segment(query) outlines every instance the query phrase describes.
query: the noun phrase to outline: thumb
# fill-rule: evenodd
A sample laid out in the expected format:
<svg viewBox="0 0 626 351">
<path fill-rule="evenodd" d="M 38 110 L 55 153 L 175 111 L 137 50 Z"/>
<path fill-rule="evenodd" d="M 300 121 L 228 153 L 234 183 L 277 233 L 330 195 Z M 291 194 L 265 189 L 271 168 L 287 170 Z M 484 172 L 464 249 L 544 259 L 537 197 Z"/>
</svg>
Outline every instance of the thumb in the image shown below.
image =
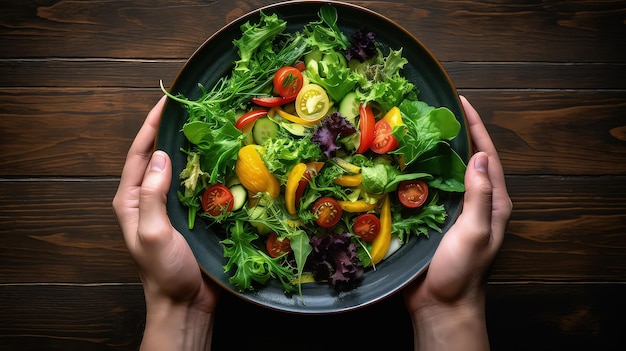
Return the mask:
<svg viewBox="0 0 626 351">
<path fill-rule="evenodd" d="M 171 224 L 167 215 L 166 206 L 167 193 L 169 190 L 171 179 L 171 162 L 168 155 L 162 151 L 155 151 L 152 156 L 144 177 L 141 187 L 139 201 L 139 215 L 138 238 L 140 246 L 151 245 L 157 245 L 167 243 L 171 238 L 172 233 Z"/>
<path fill-rule="evenodd" d="M 493 190 L 491 182 L 488 175 L 489 160 L 488 155 L 484 152 L 478 152 L 471 158 L 465 174 L 465 185 L 466 189 L 464 197 L 463 210 L 459 220 L 463 225 L 464 230 L 467 234 L 464 239 L 467 240 L 466 244 L 488 244 L 491 235 L 492 205 L 492 196 Z"/>
</svg>

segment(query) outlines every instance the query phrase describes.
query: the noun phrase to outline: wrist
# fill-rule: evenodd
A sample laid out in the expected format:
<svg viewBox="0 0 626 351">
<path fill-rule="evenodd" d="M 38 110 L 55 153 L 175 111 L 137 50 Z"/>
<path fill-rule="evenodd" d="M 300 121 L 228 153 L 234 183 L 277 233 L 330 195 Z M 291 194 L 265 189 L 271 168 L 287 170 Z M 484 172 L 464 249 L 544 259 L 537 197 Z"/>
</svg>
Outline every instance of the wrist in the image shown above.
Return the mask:
<svg viewBox="0 0 626 351">
<path fill-rule="evenodd" d="M 459 304 L 451 305 L 442 304 L 438 305 L 426 307 L 411 314 L 414 332 L 415 350 L 465 350 L 469 351 L 478 350 L 489 350 L 489 345 L 484 308 L 483 306 L 470 305 L 466 304 Z"/>
<path fill-rule="evenodd" d="M 141 346 L 141 350 L 186 350 L 199 351 L 210 350 L 211 342 L 213 319 L 213 314 L 190 307 L 188 304 L 179 304 L 169 301 L 167 302 L 163 301 L 158 303 L 152 303 L 147 306 L 146 321 L 146 325 Z"/>
</svg>

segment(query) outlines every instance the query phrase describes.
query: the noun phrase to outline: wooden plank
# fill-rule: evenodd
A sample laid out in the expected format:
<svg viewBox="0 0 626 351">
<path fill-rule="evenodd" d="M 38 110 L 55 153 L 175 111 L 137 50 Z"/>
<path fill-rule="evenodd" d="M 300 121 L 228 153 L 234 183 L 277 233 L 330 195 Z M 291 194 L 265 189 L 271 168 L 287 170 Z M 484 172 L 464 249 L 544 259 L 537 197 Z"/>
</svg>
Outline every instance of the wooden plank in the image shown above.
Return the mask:
<svg viewBox="0 0 626 351">
<path fill-rule="evenodd" d="M 622 111 L 626 108 L 626 91 L 586 91 L 581 90 L 567 91 L 537 90 L 460 90 L 472 103 L 481 115 L 499 152 L 506 174 L 542 174 L 587 175 L 626 174 L 626 126 Z"/>
<path fill-rule="evenodd" d="M 145 310 L 141 285 L 97 285 L 93 286 L 45 285 L 0 285 L 0 343 L 6 351 L 51 350 L 136 350 L 141 339 Z M 522 284 L 500 285 L 489 284 L 487 294 L 487 318 L 492 350 L 587 350 L 591 349 L 616 350 L 622 343 L 621 321 L 626 309 L 623 297 L 626 292 L 626 285 L 614 284 Z M 213 350 L 293 350 L 294 345 L 303 351 L 326 349 L 330 346 L 323 335 L 337 331 L 346 336 L 332 342 L 337 348 L 352 347 L 368 350 L 382 342 L 396 350 L 412 350 L 412 330 L 399 294 L 360 310 L 336 315 L 306 316 L 278 313 L 242 301 L 229 294 L 223 294 L 216 314 Z M 381 337 L 375 340 L 364 336 L 363 321 L 371 321 Z M 276 332 L 277 326 L 293 325 L 297 331 Z"/>
<path fill-rule="evenodd" d="M 117 89 L 74 89 L 52 90 L 44 88 L 15 88 L 0 91 L 0 130 L 2 134 L 2 152 L 0 156 L 0 167 L 2 174 L 12 176 L 39 176 L 43 175 L 74 176 L 119 176 L 128 150 L 147 113 L 162 95 L 158 88 L 152 89 L 123 90 Z"/>
<path fill-rule="evenodd" d="M 624 281 L 626 275 L 625 267 L 620 267 L 626 244 L 626 186 L 624 177 L 585 177 L 507 176 L 507 185 L 514 207 L 503 246 L 494 264 L 491 277 L 492 281 Z"/>
<path fill-rule="evenodd" d="M 626 9 L 623 2 L 617 0 L 597 2 L 487 2 L 473 1 L 465 2 L 431 1 L 418 3 L 406 1 L 353 1 L 392 19 L 419 38 L 442 61 L 536 61 L 559 62 L 625 62 L 626 31 L 623 22 Z M 188 1 L 110 1 L 98 3 L 83 1 L 61 1 L 40 4 L 33 0 L 16 2 L 4 0 L 0 4 L 0 29 L 0 47 L 9 49 L 0 51 L 0 57 L 11 58 L 72 57 L 139 58 L 186 58 L 207 38 L 221 27 L 246 12 L 277 1 L 247 1 L 227 6 L 220 2 Z"/>
<path fill-rule="evenodd" d="M 491 277 L 492 281 L 564 281 L 615 282 L 626 281 L 626 261 L 619 259 L 626 256 L 626 177 L 577 177 L 509 176 L 506 181 L 515 207 L 502 250 L 494 265 Z M 138 276 L 133 263 L 127 252 L 116 220 L 111 209 L 111 201 L 117 188 L 117 179 L 95 180 L 56 181 L 52 180 L 14 181 L 4 180 L 0 184 L 0 283 L 52 282 L 57 283 L 81 283 L 138 282 Z"/>
<path fill-rule="evenodd" d="M 162 94 L 159 89 L 79 89 L 18 88 L 0 90 L 0 130 L 2 134 L 2 152 L 0 156 L 0 176 L 119 176 L 128 148 L 148 111 Z M 626 174 L 626 128 L 622 112 L 626 107 L 626 91 L 480 90 L 459 90 L 469 98 L 481 114 L 498 148 L 507 174 L 572 174 L 579 175 Z"/>
<path fill-rule="evenodd" d="M 170 86 L 187 60 L 147 60 L 119 59 L 8 59 L 0 61 L 0 87 L 30 87 L 81 88 L 85 89 L 94 88 L 158 88 L 161 79 L 166 86 Z"/>
<path fill-rule="evenodd" d="M 0 87 L 25 87 L 100 88 L 104 87 L 117 88 L 156 88 L 161 79 L 167 87 L 171 85 L 187 60 L 144 60 L 122 59 L 7 59 L 0 61 Z M 457 89 L 626 89 L 626 64 L 614 63 L 579 63 L 513 62 L 441 62 Z"/>
<path fill-rule="evenodd" d="M 626 64 L 582 63 L 514 62 L 443 62 L 442 65 L 447 72 L 457 89 L 595 89 L 626 89 Z"/>
<path fill-rule="evenodd" d="M 0 343 L 5 351 L 18 350 L 137 350 L 145 323 L 145 311 L 143 294 L 141 285 L 99 285 L 91 286 L 34 284 L 32 285 L 0 286 L 0 325 Z"/>
<path fill-rule="evenodd" d="M 1 193 L 0 198 L 0 276 L 3 283 L 12 282 L 26 283 L 33 282 L 78 283 L 130 282 L 139 282 L 139 277 L 135 266 L 127 250 L 111 206 L 111 202 L 117 188 L 117 180 L 38 181 L 8 181 L 0 182 Z"/>
</svg>

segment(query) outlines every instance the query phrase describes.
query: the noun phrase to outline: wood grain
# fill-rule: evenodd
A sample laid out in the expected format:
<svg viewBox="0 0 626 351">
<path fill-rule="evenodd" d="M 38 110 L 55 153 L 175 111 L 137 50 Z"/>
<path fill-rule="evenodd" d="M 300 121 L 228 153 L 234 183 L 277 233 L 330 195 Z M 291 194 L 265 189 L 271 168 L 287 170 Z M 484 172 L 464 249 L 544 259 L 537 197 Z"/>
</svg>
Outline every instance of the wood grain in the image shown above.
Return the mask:
<svg viewBox="0 0 626 351">
<path fill-rule="evenodd" d="M 111 207 L 126 153 L 149 108 L 160 98 L 159 79 L 170 85 L 189 56 L 218 29 L 249 11 L 278 1 L 272 0 L 233 1 L 171 0 L 94 1 L 78 0 L 0 0 L 0 343 L 2 350 L 136 350 L 141 340 L 145 311 L 142 289 L 134 263 L 127 252 Z M 376 11 L 406 28 L 438 58 L 461 94 L 466 95 L 480 113 L 500 153 L 514 207 L 506 238 L 488 279 L 487 314 L 492 350 L 621 350 L 626 285 L 626 101 L 626 3 L 617 0 L 519 1 L 428 1 L 396 0 L 392 1 L 350 1 Z M 366 349 L 383 348 L 362 334 L 373 329 L 393 342 L 384 349 L 409 350 L 412 346 L 412 332 L 399 294 L 355 313 L 310 318 L 273 312 L 224 294 L 215 325 L 214 350 L 301 350 L 337 349 L 319 335 L 346 333 L 336 348 Z M 290 333 L 275 333 L 276 327 L 298 330 Z"/>
<path fill-rule="evenodd" d="M 94 88 L 157 88 L 161 79 L 167 87 L 172 85 L 187 59 L 158 59 L 154 60 L 144 59 L 66 59 L 54 58 L 52 59 L 14 59 L 0 60 L 0 71 L 4 73 L 0 78 L 0 88 L 13 87 Z M 543 62 L 475 62 L 443 61 L 442 64 L 457 89 L 626 89 L 626 63 L 580 63 L 570 64 Z"/>
<path fill-rule="evenodd" d="M 536 61 L 559 62 L 624 62 L 624 52 L 621 48 L 626 46 L 625 10 L 621 1 L 567 1 L 554 3 L 506 1 L 497 3 L 436 1 L 416 2 L 407 0 L 390 2 L 384 1 L 352 1 L 392 19 L 419 38 L 442 61 Z M 251 10 L 277 1 L 237 1 L 231 6 L 220 2 L 188 1 L 113 1 L 107 2 L 71 1 L 59 1 L 40 4 L 32 0 L 16 2 L 4 0 L 0 7 L 7 9 L 0 16 L 0 26 L 3 30 L 0 40 L 0 47 L 11 48 L 0 52 L 0 57 L 11 58 L 69 57 L 74 58 L 96 57 L 103 58 L 186 58 L 207 38 L 224 25 Z"/>
</svg>

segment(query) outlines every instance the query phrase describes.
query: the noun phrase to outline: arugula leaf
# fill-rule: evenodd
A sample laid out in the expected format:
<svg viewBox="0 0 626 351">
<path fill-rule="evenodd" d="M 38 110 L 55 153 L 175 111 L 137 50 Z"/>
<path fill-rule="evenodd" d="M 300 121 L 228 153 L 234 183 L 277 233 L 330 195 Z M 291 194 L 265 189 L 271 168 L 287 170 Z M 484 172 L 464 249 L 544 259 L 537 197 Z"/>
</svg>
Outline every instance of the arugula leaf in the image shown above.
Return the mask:
<svg viewBox="0 0 626 351">
<path fill-rule="evenodd" d="M 294 232 L 287 235 L 290 241 L 290 246 L 293 252 L 296 261 L 297 271 L 297 281 L 300 295 L 302 295 L 302 284 L 301 279 L 303 271 L 309 255 L 312 251 L 312 247 L 310 244 L 310 240 L 306 232 L 302 230 L 297 230 Z"/>
<path fill-rule="evenodd" d="M 338 16 L 335 8 L 329 5 L 323 5 L 318 13 L 320 20 L 315 22 L 310 23 L 304 27 L 304 35 L 305 33 L 307 43 L 312 47 L 316 47 L 320 50 L 324 51 L 331 50 L 345 50 L 349 45 L 349 41 L 338 26 Z"/>
<path fill-rule="evenodd" d="M 249 64 L 257 50 L 265 43 L 272 40 L 277 35 L 283 32 L 286 28 L 286 22 L 283 20 L 278 18 L 277 14 L 267 15 L 261 12 L 261 22 L 253 24 L 249 22 L 244 23 L 241 27 L 241 30 L 243 34 L 241 38 L 233 41 L 233 43 L 239 50 L 238 52 L 240 59 L 235 62 L 235 71 L 250 71 Z"/>
<path fill-rule="evenodd" d="M 234 274 L 229 278 L 229 282 L 235 286 L 241 291 L 255 289 L 252 285 L 253 282 L 264 284 L 272 277 L 278 278 L 286 292 L 293 292 L 295 288 L 291 283 L 294 279 L 295 275 L 293 269 L 282 266 L 280 258 L 273 258 L 253 246 L 252 242 L 258 238 L 258 235 L 245 229 L 244 222 L 240 220 L 236 220 L 229 228 L 230 234 L 228 238 L 220 241 L 224 246 L 224 255 L 228 260 L 224 267 L 224 271 L 228 272 L 235 268 Z"/>
<path fill-rule="evenodd" d="M 430 202 L 421 209 L 419 213 L 414 214 L 410 217 L 404 218 L 400 211 L 393 211 L 392 232 L 397 235 L 401 241 L 406 243 L 410 237 L 410 235 L 414 235 L 418 236 L 423 235 L 429 238 L 429 229 L 435 230 L 437 232 L 441 234 L 442 230 L 439 226 L 445 221 L 447 214 L 443 204 L 437 206 L 438 196 L 434 196 Z"/>
</svg>

